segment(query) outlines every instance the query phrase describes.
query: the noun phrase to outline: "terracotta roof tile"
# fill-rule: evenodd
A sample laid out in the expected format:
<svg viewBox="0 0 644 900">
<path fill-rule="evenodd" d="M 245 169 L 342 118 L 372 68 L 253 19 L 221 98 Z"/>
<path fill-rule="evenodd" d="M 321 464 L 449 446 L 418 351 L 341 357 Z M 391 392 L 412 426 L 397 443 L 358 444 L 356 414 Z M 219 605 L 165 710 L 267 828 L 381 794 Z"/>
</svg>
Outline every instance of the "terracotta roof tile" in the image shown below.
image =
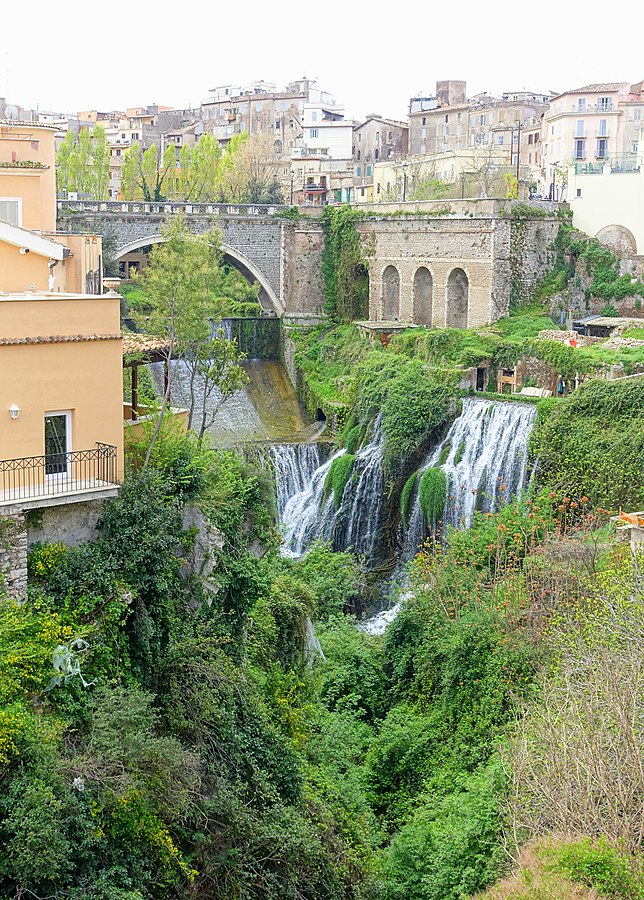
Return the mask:
<svg viewBox="0 0 644 900">
<path fill-rule="evenodd" d="M 31 345 L 56 343 L 79 342 L 101 341 L 108 340 L 116 340 L 122 337 L 118 334 L 81 334 L 79 335 L 60 335 L 38 336 L 31 336 L 19 338 L 0 338 L 0 346 Z"/>
<path fill-rule="evenodd" d="M 138 353 L 142 353 L 161 352 L 169 349 L 170 343 L 168 340 L 144 334 L 132 333 L 123 333 L 123 355 Z"/>
</svg>

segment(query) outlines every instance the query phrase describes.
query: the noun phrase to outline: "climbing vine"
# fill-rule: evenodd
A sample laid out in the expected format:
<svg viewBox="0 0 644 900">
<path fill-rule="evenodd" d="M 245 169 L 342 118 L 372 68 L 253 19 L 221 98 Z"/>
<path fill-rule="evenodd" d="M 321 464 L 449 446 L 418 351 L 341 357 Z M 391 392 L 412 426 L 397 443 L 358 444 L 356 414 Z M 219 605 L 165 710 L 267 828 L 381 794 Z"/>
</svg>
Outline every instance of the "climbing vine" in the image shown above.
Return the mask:
<svg viewBox="0 0 644 900">
<path fill-rule="evenodd" d="M 364 219 L 365 214 L 348 206 L 337 207 L 327 206 L 324 211 L 322 222 L 325 238 L 325 244 L 322 260 L 322 266 L 325 294 L 325 312 L 343 322 L 368 317 L 368 302 L 369 280 L 362 239 L 355 225 Z"/>
</svg>

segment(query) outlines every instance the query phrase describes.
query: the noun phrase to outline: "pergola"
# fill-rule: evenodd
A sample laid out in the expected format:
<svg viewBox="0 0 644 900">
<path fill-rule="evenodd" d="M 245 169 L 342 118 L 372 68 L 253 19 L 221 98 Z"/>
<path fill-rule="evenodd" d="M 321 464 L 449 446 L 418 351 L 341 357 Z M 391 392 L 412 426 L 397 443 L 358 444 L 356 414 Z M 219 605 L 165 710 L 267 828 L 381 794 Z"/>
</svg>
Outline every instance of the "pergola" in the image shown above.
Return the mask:
<svg viewBox="0 0 644 900">
<path fill-rule="evenodd" d="M 142 334 L 125 332 L 122 336 L 123 342 L 123 367 L 131 369 L 131 417 L 133 421 L 139 418 L 140 412 L 138 401 L 138 366 L 161 361 L 164 365 L 164 394 L 167 390 L 168 384 L 168 355 L 170 347 L 170 342 L 164 339 Z"/>
</svg>

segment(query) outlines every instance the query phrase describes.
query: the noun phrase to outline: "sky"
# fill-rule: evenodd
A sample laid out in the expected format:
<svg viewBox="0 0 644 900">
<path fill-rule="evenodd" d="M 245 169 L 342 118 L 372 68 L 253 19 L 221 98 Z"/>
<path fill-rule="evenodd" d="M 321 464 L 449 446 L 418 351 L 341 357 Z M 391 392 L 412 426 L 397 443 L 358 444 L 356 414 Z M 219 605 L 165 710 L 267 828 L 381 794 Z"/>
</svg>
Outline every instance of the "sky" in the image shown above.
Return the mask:
<svg viewBox="0 0 644 900">
<path fill-rule="evenodd" d="M 199 105 L 214 85 L 245 84 L 262 79 L 280 86 L 307 75 L 345 106 L 347 116 L 358 119 L 373 111 L 394 118 L 406 118 L 410 96 L 433 95 L 437 79 L 466 80 L 468 96 L 484 91 L 494 94 L 524 89 L 544 93 L 606 81 L 639 81 L 644 79 L 644 55 L 641 36 L 644 25 L 644 3 L 621 6 L 622 15 L 614 15 L 602 4 L 553 4 L 501 0 L 448 2 L 354 3 L 332 0 L 316 3 L 247 0 L 235 3 L 133 0 L 127 3 L 29 0 L 24 3 L 0 0 L 0 96 L 23 107 L 68 112 L 95 108 L 103 110 L 158 104 L 181 107 Z"/>
</svg>

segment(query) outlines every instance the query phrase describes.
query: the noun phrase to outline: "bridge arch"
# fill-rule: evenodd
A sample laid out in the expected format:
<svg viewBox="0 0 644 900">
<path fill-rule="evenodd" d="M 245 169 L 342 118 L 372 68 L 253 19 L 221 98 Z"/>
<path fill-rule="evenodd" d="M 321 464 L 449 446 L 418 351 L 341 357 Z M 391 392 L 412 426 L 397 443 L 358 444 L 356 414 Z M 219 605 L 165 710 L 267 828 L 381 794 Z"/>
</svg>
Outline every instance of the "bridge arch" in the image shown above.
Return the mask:
<svg viewBox="0 0 644 900">
<path fill-rule="evenodd" d="M 285 311 L 284 305 L 271 286 L 268 280 L 256 265 L 246 256 L 238 250 L 225 243 L 221 243 L 222 256 L 251 283 L 258 282 L 260 286 L 260 303 L 264 309 L 273 311 L 280 317 Z M 127 254 L 146 246 L 162 243 L 165 239 L 160 233 L 142 238 L 138 238 L 118 248 L 114 258 L 118 260 Z"/>
</svg>

